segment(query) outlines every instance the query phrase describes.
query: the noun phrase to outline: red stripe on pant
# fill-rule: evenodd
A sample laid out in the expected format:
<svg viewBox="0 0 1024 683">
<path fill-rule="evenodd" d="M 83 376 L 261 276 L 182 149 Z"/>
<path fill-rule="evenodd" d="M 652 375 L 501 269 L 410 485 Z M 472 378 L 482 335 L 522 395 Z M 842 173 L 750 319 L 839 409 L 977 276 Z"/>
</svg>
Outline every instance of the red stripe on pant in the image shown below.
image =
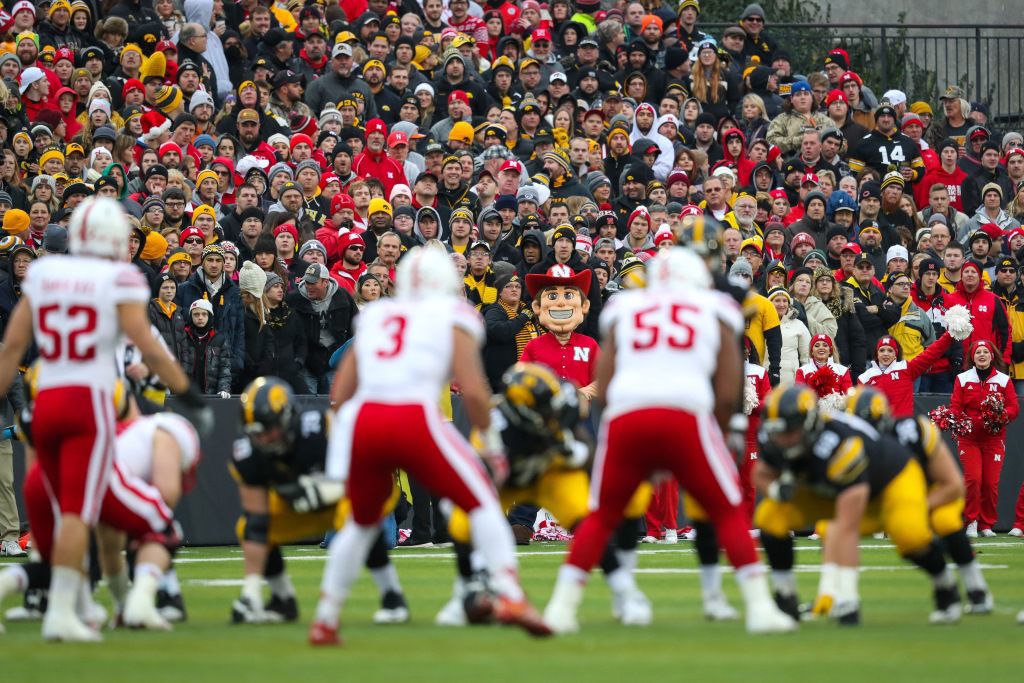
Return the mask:
<svg viewBox="0 0 1024 683">
<path fill-rule="evenodd" d="M 756 489 L 752 481 L 752 473 L 759 454 L 757 440 L 746 439 L 745 451 L 739 454 L 739 479 L 743 494 L 743 511 L 748 524 L 748 528 L 753 528 L 753 518 L 756 505 Z"/>
<path fill-rule="evenodd" d="M 738 477 L 732 456 L 728 453 L 721 432 L 709 416 L 697 416 L 681 410 L 654 408 L 630 412 L 611 419 L 604 427 L 605 439 L 598 455 L 599 472 L 594 475 L 598 485 L 596 509 L 582 522 L 576 533 L 567 562 L 588 572 L 599 561 L 611 535 L 621 520 L 624 509 L 639 484 L 655 472 L 666 471 L 673 473 L 679 484 L 701 505 L 716 528 L 720 543 L 734 566 L 739 567 L 757 562 L 758 558 L 740 504 Z"/>
<path fill-rule="evenodd" d="M 996 524 L 997 518 L 998 490 L 1000 475 L 1005 453 L 1005 438 L 984 434 L 973 434 L 958 441 L 959 455 L 963 469 L 966 492 L 964 518 L 968 524 L 977 521 L 979 529 L 990 529 Z"/>
</svg>

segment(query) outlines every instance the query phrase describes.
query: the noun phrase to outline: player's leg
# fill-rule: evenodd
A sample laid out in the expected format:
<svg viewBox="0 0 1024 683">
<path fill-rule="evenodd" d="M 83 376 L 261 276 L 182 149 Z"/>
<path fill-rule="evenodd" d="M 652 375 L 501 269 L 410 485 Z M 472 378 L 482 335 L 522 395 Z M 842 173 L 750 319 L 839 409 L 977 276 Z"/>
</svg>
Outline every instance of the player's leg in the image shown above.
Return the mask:
<svg viewBox="0 0 1024 683">
<path fill-rule="evenodd" d="M 695 532 L 695 549 L 698 557 L 703 611 L 705 618 L 714 621 L 724 621 L 737 619 L 740 615 L 735 608 L 730 605 L 722 589 L 722 573 L 719 561 L 720 550 L 714 525 L 709 521 L 705 512 L 690 494 L 685 494 L 684 499 L 684 511 Z"/>
<path fill-rule="evenodd" d="M 456 577 L 453 583 L 452 596 L 435 617 L 435 624 L 442 626 L 464 626 L 468 623 L 464 602 L 466 597 L 467 587 L 473 576 L 471 554 L 469 517 L 461 508 L 455 507 L 448 519 L 448 533 L 453 542 L 456 561 Z"/>
<path fill-rule="evenodd" d="M 930 623 L 945 624 L 958 622 L 962 611 L 961 600 L 954 575 L 947 565 L 942 550 L 931 529 L 927 506 L 927 487 L 922 469 L 913 459 L 904 468 L 882 491 L 878 497 L 883 527 L 901 556 L 911 561 L 927 573 L 932 580 L 934 591 L 935 610 L 930 614 Z"/>
<path fill-rule="evenodd" d="M 956 564 L 968 596 L 968 608 L 971 614 L 990 614 L 993 607 L 993 599 L 965 530 L 962 519 L 964 500 L 961 498 L 930 511 L 930 524 L 935 534 L 939 537 L 946 556 Z"/>
<path fill-rule="evenodd" d="M 978 531 L 980 536 L 987 537 L 995 537 L 993 526 L 997 523 L 998 513 L 997 509 L 1001 471 L 1005 457 L 1005 440 L 997 437 L 988 437 L 985 442 L 982 452 L 982 475 Z"/>
<path fill-rule="evenodd" d="M 108 484 L 114 446 L 113 404 L 107 392 L 95 389 L 60 389 L 41 392 L 37 398 L 35 412 L 35 424 L 39 427 L 65 422 L 66 426 L 60 437 L 49 439 L 45 448 L 39 448 L 39 457 L 60 501 L 61 516 L 52 554 L 53 570 L 48 609 L 43 624 L 43 635 L 45 640 L 94 641 L 102 640 L 99 633 L 87 627 L 75 613 L 84 577 L 81 570 L 89 542 L 89 530 L 97 521 L 103 496 Z M 57 477 L 49 477 L 51 470 L 56 470 Z"/>
<path fill-rule="evenodd" d="M 963 471 L 965 490 L 965 504 L 964 515 L 968 537 L 977 537 L 978 523 L 980 512 L 981 481 L 982 477 L 982 453 L 978 444 L 968 437 L 962 437 L 958 443 L 959 458 Z"/>
<path fill-rule="evenodd" d="M 590 490 L 590 507 L 594 510 L 577 527 L 567 560 L 560 569 L 553 594 L 545 611 L 545 621 L 557 632 L 572 632 L 579 629 L 576 615 L 590 571 L 600 560 L 613 534 L 623 520 L 623 513 L 637 488 L 647 475 L 646 458 L 651 448 L 646 439 L 648 423 L 642 410 L 615 418 L 603 425 Z"/>
<path fill-rule="evenodd" d="M 383 532 L 377 536 L 371 547 L 365 563 L 381 596 L 381 607 L 373 614 L 373 621 L 377 624 L 397 624 L 409 622 L 410 615 L 395 565 L 390 562 L 388 550 Z"/>
<path fill-rule="evenodd" d="M 665 442 L 676 444 L 676 452 L 670 456 L 669 463 L 678 480 L 707 513 L 715 528 L 720 544 L 736 570 L 736 577 L 746 605 L 746 628 L 752 634 L 790 631 L 796 628 L 796 622 L 777 607 L 771 596 L 764 566 L 759 559 L 741 507 L 742 493 L 734 461 L 727 448 L 719 427 L 710 415 L 697 416 L 675 411 L 677 415 L 664 426 L 669 437 Z"/>
</svg>

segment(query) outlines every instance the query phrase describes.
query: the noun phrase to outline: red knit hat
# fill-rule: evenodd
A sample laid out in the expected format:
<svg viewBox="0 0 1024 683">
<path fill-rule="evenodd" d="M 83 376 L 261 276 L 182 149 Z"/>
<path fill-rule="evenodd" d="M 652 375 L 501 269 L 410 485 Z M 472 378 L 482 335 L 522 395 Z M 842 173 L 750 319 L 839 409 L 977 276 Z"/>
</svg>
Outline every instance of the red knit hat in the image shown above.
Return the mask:
<svg viewBox="0 0 1024 683">
<path fill-rule="evenodd" d="M 298 240 L 298 232 L 295 226 L 289 223 L 284 223 L 273 229 L 273 236 L 276 237 L 283 232 L 289 232 L 293 237 L 293 239 L 297 244 Z"/>
<path fill-rule="evenodd" d="M 823 342 L 827 344 L 830 350 L 830 353 L 834 351 L 834 344 L 832 339 L 829 335 L 825 334 L 817 334 L 812 337 L 809 345 L 809 349 L 813 349 L 816 343 Z"/>
<path fill-rule="evenodd" d="M 344 208 L 355 210 L 355 206 L 353 198 L 349 195 L 345 193 L 339 193 L 332 198 L 330 208 L 331 216 Z"/>
<path fill-rule="evenodd" d="M 875 359 L 877 362 L 878 352 L 882 347 L 888 346 L 894 350 L 898 359 L 902 358 L 902 351 L 901 346 L 897 340 L 893 337 L 886 335 L 880 338 L 876 344 L 875 354 Z"/>
<path fill-rule="evenodd" d="M 640 205 L 630 213 L 626 226 L 629 227 L 637 217 L 643 217 L 648 225 L 648 229 L 651 230 L 651 219 L 650 214 L 646 206 Z"/>
<path fill-rule="evenodd" d="M 294 150 L 295 146 L 300 143 L 306 143 L 312 150 L 315 146 L 310 136 L 303 133 L 299 133 L 292 136 L 289 147 L 290 151 Z"/>
</svg>

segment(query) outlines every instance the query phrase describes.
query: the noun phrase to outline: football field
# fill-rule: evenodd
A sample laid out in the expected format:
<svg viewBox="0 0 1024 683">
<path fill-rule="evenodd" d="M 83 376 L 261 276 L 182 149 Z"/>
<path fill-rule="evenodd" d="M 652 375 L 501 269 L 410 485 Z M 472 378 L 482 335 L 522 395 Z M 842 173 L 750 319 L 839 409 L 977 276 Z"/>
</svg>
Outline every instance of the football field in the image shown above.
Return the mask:
<svg viewBox="0 0 1024 683">
<path fill-rule="evenodd" d="M 231 683 L 245 681 L 304 683 L 308 681 L 514 681 L 518 683 L 545 681 L 631 683 L 635 681 L 852 681 L 870 683 L 882 681 L 988 683 L 1024 680 L 1024 626 L 1015 625 L 1015 616 L 1024 606 L 1024 542 L 1006 536 L 977 542 L 978 555 L 995 596 L 996 612 L 988 616 L 965 616 L 959 626 L 929 626 L 930 584 L 921 573 L 899 559 L 887 541 L 862 540 L 862 627 L 847 630 L 826 622 L 804 622 L 796 635 L 749 637 L 739 623 L 708 623 L 701 618 L 698 578 L 692 544 L 641 546 L 638 582 L 654 604 L 655 624 L 643 629 L 621 627 L 611 619 L 609 593 L 599 574 L 591 581 L 581 613 L 581 634 L 537 641 L 518 631 L 500 627 L 435 628 L 432 618 L 449 596 L 455 568 L 450 549 L 403 549 L 392 553 L 410 604 L 412 623 L 399 626 L 375 626 L 370 619 L 378 601 L 375 587 L 365 573 L 343 615 L 341 649 L 315 650 L 306 645 L 306 628 L 316 602 L 324 552 L 314 546 L 288 547 L 285 556 L 299 595 L 300 624 L 251 627 L 229 626 L 230 603 L 239 590 L 242 567 L 238 548 L 184 549 L 177 562 L 190 618 L 170 633 L 106 631 L 104 644 L 42 644 L 37 623 L 6 623 L 7 633 L 0 636 L 4 681 Z M 535 544 L 520 551 L 522 579 L 534 602 L 543 609 L 565 548 L 563 543 Z M 801 599 L 812 600 L 817 587 L 818 544 L 803 540 L 797 556 Z M 735 607 L 741 604 L 732 575 L 724 577 L 726 590 Z M 105 588 L 99 588 L 98 600 L 109 605 Z M 4 609 L 19 604 L 9 598 Z"/>
</svg>

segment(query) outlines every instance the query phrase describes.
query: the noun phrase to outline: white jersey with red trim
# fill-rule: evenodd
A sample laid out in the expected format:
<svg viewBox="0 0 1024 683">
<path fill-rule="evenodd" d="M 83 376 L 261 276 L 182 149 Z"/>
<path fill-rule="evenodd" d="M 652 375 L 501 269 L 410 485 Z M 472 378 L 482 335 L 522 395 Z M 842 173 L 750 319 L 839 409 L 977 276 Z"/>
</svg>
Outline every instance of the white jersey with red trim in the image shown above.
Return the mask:
<svg viewBox="0 0 1024 683">
<path fill-rule="evenodd" d="M 38 376 L 39 390 L 61 387 L 82 386 L 110 389 L 119 374 L 115 355 L 122 337 L 117 307 L 122 303 L 135 302 L 145 304 L 150 296 L 150 290 L 140 271 L 131 264 L 86 257 L 50 255 L 31 264 L 21 289 L 31 304 L 34 334 L 41 360 Z"/>
<path fill-rule="evenodd" d="M 450 380 L 453 362 L 453 328 L 467 331 L 480 344 L 484 337 L 483 322 L 478 312 L 462 298 L 426 298 L 421 300 L 401 300 L 381 299 L 370 304 L 359 315 L 353 344 L 359 381 L 356 399 L 393 403 L 424 403 L 435 405 L 445 384 Z"/>
<path fill-rule="evenodd" d="M 199 456 L 198 436 L 193 426 L 182 416 L 172 413 L 158 413 L 153 415 L 139 417 L 125 424 L 117 437 L 115 449 L 115 461 L 122 471 L 138 478 L 147 483 L 152 483 L 152 472 L 155 434 L 158 429 L 164 431 L 174 439 L 181 453 L 183 471 L 188 471 Z"/>
<path fill-rule="evenodd" d="M 614 415 L 642 408 L 665 407 L 679 408 L 696 413 L 710 413 L 714 405 L 712 378 L 716 368 L 719 350 L 723 343 L 735 343 L 735 339 L 721 339 L 719 320 L 738 334 L 744 329 L 742 312 L 732 298 L 715 291 L 695 290 L 681 292 L 633 290 L 620 293 L 611 298 L 601 314 L 600 327 L 603 339 L 614 334 L 615 350 L 615 372 L 607 391 L 608 401 L 605 414 Z"/>
</svg>

